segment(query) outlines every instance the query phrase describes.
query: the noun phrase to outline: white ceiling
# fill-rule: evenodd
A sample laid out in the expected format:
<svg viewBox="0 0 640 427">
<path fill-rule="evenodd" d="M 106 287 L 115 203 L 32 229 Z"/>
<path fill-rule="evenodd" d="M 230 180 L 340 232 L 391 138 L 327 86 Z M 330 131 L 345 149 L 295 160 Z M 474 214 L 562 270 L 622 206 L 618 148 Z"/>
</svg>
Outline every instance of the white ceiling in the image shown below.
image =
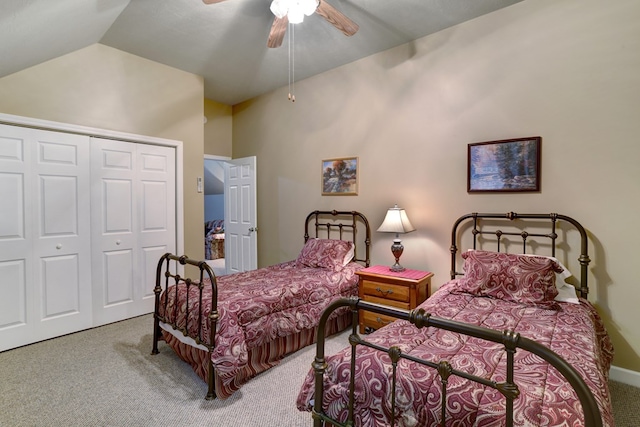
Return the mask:
<svg viewBox="0 0 640 427">
<path fill-rule="evenodd" d="M 0 78 L 95 43 L 101 43 L 170 66 L 203 76 L 205 84 L 205 97 L 227 105 L 233 105 L 288 84 L 289 47 L 294 46 L 296 81 L 427 35 L 523 0 L 327 0 L 330 4 L 357 23 L 361 29 L 353 36 L 347 37 L 316 13 L 295 26 L 295 31 L 288 30 L 281 48 L 269 49 L 266 44 L 273 18 L 269 8 L 270 0 L 228 0 L 207 6 L 200 0 L 0 0 Z M 294 44 L 290 43 L 288 36 L 295 33 Z"/>
</svg>

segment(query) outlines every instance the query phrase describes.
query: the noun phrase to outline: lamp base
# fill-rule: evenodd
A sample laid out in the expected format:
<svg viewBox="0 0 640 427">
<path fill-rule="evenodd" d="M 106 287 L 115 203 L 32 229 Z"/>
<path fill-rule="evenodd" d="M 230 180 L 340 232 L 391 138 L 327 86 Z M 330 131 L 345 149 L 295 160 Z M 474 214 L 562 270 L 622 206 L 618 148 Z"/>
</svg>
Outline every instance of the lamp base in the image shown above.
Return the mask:
<svg viewBox="0 0 640 427">
<path fill-rule="evenodd" d="M 394 272 L 400 272 L 405 270 L 405 268 L 399 264 L 399 260 L 403 252 L 404 248 L 397 234 L 391 247 L 392 253 L 395 259 L 395 263 L 389 269 Z"/>
<path fill-rule="evenodd" d="M 393 264 L 395 265 L 389 267 L 389 270 L 395 272 L 401 272 L 406 270 L 406 268 L 397 263 Z"/>
</svg>

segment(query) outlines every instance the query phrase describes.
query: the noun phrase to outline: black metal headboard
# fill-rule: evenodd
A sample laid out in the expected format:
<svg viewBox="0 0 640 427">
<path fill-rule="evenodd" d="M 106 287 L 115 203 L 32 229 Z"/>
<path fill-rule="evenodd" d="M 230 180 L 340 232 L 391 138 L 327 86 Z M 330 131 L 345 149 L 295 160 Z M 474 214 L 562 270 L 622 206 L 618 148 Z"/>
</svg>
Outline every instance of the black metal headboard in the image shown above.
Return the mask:
<svg viewBox="0 0 640 427">
<path fill-rule="evenodd" d="M 516 237 L 521 240 L 522 246 L 518 246 L 518 253 L 527 253 L 527 249 L 532 247 L 531 242 L 541 239 L 548 239 L 550 250 L 550 256 L 556 257 L 556 248 L 562 243 L 558 241 L 558 222 L 570 223 L 580 233 L 580 255 L 578 259 L 580 266 L 580 284 L 576 287 L 581 297 L 587 298 L 588 292 L 588 267 L 590 260 L 588 253 L 588 241 L 587 234 L 583 226 L 573 218 L 556 213 L 544 214 L 520 214 L 512 212 L 506 213 L 472 213 L 461 216 L 453 225 L 451 239 L 451 279 L 463 274 L 457 270 L 456 266 L 458 258 L 457 254 L 463 226 L 470 227 L 473 240 L 473 249 L 478 249 L 479 241 L 486 237 L 491 239 L 492 244 L 497 244 L 497 248 L 490 249 L 501 253 L 503 247 L 507 251 L 505 241 L 509 236 Z M 499 228 L 501 224 L 510 228 L 506 231 Z M 539 232 L 540 228 L 550 232 Z"/>
<path fill-rule="evenodd" d="M 355 247 L 354 256 L 354 261 L 363 263 L 367 268 L 370 264 L 370 256 L 371 232 L 368 220 L 364 215 L 356 211 L 321 211 L 317 210 L 310 213 L 305 220 L 305 231 L 304 238 L 305 242 L 311 237 L 319 238 L 336 239 L 352 241 Z M 312 224 L 315 230 L 314 236 L 310 236 L 309 229 Z M 364 240 L 360 239 L 360 245 L 357 238 L 364 232 Z M 364 243 L 364 254 L 362 254 L 362 243 Z"/>
</svg>

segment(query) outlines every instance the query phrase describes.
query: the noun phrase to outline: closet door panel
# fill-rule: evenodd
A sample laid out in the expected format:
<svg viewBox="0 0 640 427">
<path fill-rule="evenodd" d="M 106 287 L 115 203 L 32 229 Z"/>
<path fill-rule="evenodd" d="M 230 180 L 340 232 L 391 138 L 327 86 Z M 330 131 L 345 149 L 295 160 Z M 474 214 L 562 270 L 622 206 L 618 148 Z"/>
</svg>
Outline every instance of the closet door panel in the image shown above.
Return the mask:
<svg viewBox="0 0 640 427">
<path fill-rule="evenodd" d="M 136 297 L 142 301 L 141 305 L 142 309 L 149 312 L 153 311 L 155 278 L 157 263 L 161 256 L 167 252 L 175 253 L 176 249 L 175 242 L 176 231 L 175 200 L 176 195 L 175 184 L 175 150 L 168 147 L 138 144 L 137 148 L 139 164 L 138 170 L 139 196 L 139 218 L 140 222 L 139 245 L 141 261 L 141 268 L 138 272 L 138 281 L 135 289 Z"/>
<path fill-rule="evenodd" d="M 28 136 L 23 128 L 0 125 L 0 278 L 0 347 L 1 351 L 28 343 L 27 338 L 32 335 L 34 327 L 27 322 L 33 311 L 28 303 L 34 298 L 32 245 L 29 239 L 31 232 L 31 222 L 28 217 L 28 213 L 31 209 L 31 198 L 27 197 L 27 189 L 30 185 L 31 179 L 29 175 L 31 158 Z"/>
<path fill-rule="evenodd" d="M 100 325 L 123 319 L 132 316 L 134 300 L 133 286 L 134 272 L 138 263 L 136 251 L 137 244 L 136 227 L 137 212 L 136 201 L 136 144 L 120 141 L 92 138 L 92 222 L 93 270 L 94 276 L 93 291 L 94 325 Z"/>
<path fill-rule="evenodd" d="M 10 260 L 0 261 L 0 275 L 3 279 L 0 285 L 0 334 L 4 330 L 21 328 L 25 326 L 27 321 L 26 314 L 27 310 L 26 303 L 26 288 L 25 259 L 19 259 L 17 260 Z"/>
<path fill-rule="evenodd" d="M 134 272 L 133 259 L 133 250 L 122 250 L 120 251 L 110 251 L 103 254 L 103 262 L 105 279 L 103 283 L 105 283 L 103 307 L 109 307 L 114 305 L 133 302 L 133 270 Z"/>
<path fill-rule="evenodd" d="M 72 315 L 80 313 L 82 307 L 80 306 L 81 290 L 80 278 L 77 273 L 80 271 L 79 263 L 79 259 L 77 255 L 60 256 L 41 258 L 40 263 L 41 271 L 40 275 L 42 282 L 42 306 L 41 320 L 48 320 L 67 315 Z"/>
<path fill-rule="evenodd" d="M 33 320 L 38 322 L 34 332 L 36 339 L 44 339 L 92 327 L 91 291 L 90 188 L 90 154 L 89 137 L 50 131 L 31 130 L 32 140 L 32 189 L 34 208 L 32 212 L 33 247 L 36 294 Z"/>
</svg>

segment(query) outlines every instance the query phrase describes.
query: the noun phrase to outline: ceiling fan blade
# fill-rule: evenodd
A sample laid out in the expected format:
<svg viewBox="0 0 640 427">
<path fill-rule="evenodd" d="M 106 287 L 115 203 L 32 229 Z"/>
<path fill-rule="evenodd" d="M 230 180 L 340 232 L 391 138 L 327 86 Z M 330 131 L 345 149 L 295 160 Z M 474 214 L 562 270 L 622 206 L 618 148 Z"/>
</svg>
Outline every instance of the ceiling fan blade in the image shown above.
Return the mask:
<svg viewBox="0 0 640 427">
<path fill-rule="evenodd" d="M 282 18 L 274 17 L 274 19 L 267 42 L 267 46 L 270 48 L 276 48 L 281 46 L 288 24 L 288 19 L 286 15 Z"/>
<path fill-rule="evenodd" d="M 334 26 L 348 36 L 354 35 L 358 31 L 359 27 L 357 24 L 340 12 L 324 0 L 320 0 L 316 12 L 318 14 L 324 18 Z"/>
<path fill-rule="evenodd" d="M 203 0 L 203 3 L 209 5 L 207 4 L 212 4 L 219 3 L 224 1 L 226 0 Z"/>
</svg>

